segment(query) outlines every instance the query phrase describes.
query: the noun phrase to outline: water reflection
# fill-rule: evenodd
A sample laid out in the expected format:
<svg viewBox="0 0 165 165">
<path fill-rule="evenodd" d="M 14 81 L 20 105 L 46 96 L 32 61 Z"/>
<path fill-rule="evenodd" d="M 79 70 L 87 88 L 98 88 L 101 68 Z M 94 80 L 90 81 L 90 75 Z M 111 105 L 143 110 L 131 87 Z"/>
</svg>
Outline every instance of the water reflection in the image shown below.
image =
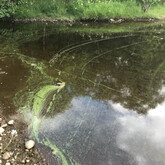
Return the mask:
<svg viewBox="0 0 165 165">
<path fill-rule="evenodd" d="M 165 124 L 164 126 L 165 114 L 164 108 L 165 106 L 165 102 L 163 102 L 163 103 L 156 106 L 156 108 L 150 110 L 147 115 L 137 115 L 137 113 L 128 111 L 121 106 L 119 105 L 114 105 L 116 110 L 120 110 L 120 113 L 123 115 L 117 119 L 120 124 L 120 128 L 119 132 L 117 136 L 117 143 L 118 147 L 132 156 L 137 162 L 137 164 L 142 165 L 164 165 L 165 163 L 165 140 L 164 142 L 165 136 Z"/>
<path fill-rule="evenodd" d="M 76 50 L 76 52 L 72 52 L 64 55 L 60 58 L 48 72 L 51 76 L 57 76 L 54 71 L 54 69 L 58 69 L 60 73 L 59 77 L 65 81 L 68 85 L 73 93 L 77 95 L 92 95 L 95 99 L 108 101 L 109 100 L 113 100 L 114 102 L 122 104 L 126 108 L 135 110 L 139 113 L 146 113 L 150 109 L 155 107 L 159 103 L 163 101 L 164 95 L 158 91 L 161 89 L 165 79 L 164 74 L 165 65 L 164 58 L 164 47 L 165 43 L 164 40 L 151 40 L 156 36 L 152 35 L 150 36 L 146 36 L 142 36 L 145 38 L 137 37 L 128 37 L 125 39 L 115 39 L 115 44 L 109 53 L 104 54 L 101 56 L 96 53 L 90 51 L 91 46 L 90 46 L 83 50 Z M 104 47 L 101 42 L 101 50 L 106 52 L 108 46 L 113 41 L 106 41 Z M 139 45 L 132 45 L 132 43 L 130 47 L 123 47 L 124 45 L 128 45 L 132 42 L 133 44 L 135 39 L 138 40 Z M 142 40 L 146 39 L 153 42 L 147 42 L 144 47 Z M 158 49 L 154 47 L 155 44 L 160 45 Z M 121 47 L 123 48 L 120 50 L 115 50 Z M 97 45 L 92 45 L 93 49 L 95 47 Z"/>
<path fill-rule="evenodd" d="M 1 101 L 9 96 L 10 100 L 15 93 L 15 103 L 31 122 L 33 134 L 37 141 L 42 143 L 50 147 L 55 155 L 59 158 L 59 163 L 67 164 L 98 165 L 113 165 L 118 164 L 132 165 L 145 164 L 143 165 L 165 164 L 163 159 L 164 153 L 164 144 L 163 146 L 164 130 L 163 122 L 165 113 L 163 111 L 165 92 L 164 93 L 165 77 L 164 73 L 165 69 L 164 48 L 165 48 L 164 31 L 163 26 L 159 27 L 161 33 L 157 33 L 158 27 L 152 26 L 146 29 L 141 25 L 131 30 L 126 30 L 122 33 L 108 33 L 108 28 L 104 29 L 105 33 L 87 31 L 91 28 L 89 27 L 85 30 L 76 25 L 72 27 L 57 25 L 48 25 L 42 24 L 42 26 L 38 25 L 17 25 L 12 29 L 2 30 L 3 34 L 0 37 L 0 48 L 3 53 L 6 52 L 19 60 L 14 63 L 11 59 L 6 61 L 0 61 L 2 70 L 0 70 L 0 81 L 4 81 L 4 85 L 0 86 L 1 92 L 0 97 Z M 80 44 L 76 49 L 71 49 L 56 58 L 57 52 L 64 47 L 91 40 L 98 41 L 84 46 Z M 58 94 L 55 90 L 45 94 L 44 86 L 52 86 L 60 81 L 67 84 Z M 34 109 L 33 105 L 39 91 L 43 97 L 38 101 L 40 104 L 37 113 L 33 113 Z M 51 67 L 48 60 L 56 59 Z M 10 65 L 9 69 L 5 70 L 4 64 Z M 9 73 L 7 79 L 4 77 L 6 72 Z M 20 83 L 22 77 L 26 83 Z M 114 25 L 121 29 L 121 25 Z M 20 73 L 15 76 L 13 76 L 16 72 Z M 24 77 L 28 73 L 28 78 Z M 79 31 L 75 32 L 76 27 Z M 26 70 L 30 69 L 30 73 Z M 42 98 L 44 102 L 42 105 Z"/>
<path fill-rule="evenodd" d="M 74 97 L 72 101 L 66 112 L 57 115 L 52 118 L 47 118 L 42 121 L 42 123 L 38 129 L 39 131 L 40 139 L 44 138 L 44 134 L 52 142 L 50 143 L 55 143 L 58 148 L 62 151 L 68 162 L 69 165 L 71 162 L 87 165 L 94 165 L 96 164 L 101 165 L 105 165 L 120 164 L 121 162 L 128 165 L 129 164 L 133 165 L 137 163 L 132 156 L 128 153 L 121 149 L 116 145 L 116 137 L 118 133 L 120 127 L 120 123 L 118 122 L 117 118 L 123 114 L 114 110 L 117 110 L 113 108 L 112 104 L 108 104 L 108 106 L 103 102 L 94 100 L 88 97 Z"/>
<path fill-rule="evenodd" d="M 52 118 L 47 118 L 42 121 L 42 125 L 38 128 L 41 135 L 46 135 L 52 143 L 54 142 L 61 149 L 68 160 L 70 159 L 75 161 L 80 164 L 89 165 L 96 165 L 94 164 L 103 165 L 107 164 L 111 165 L 115 164 L 140 165 L 153 165 L 157 164 L 164 165 L 165 163 L 164 159 L 165 153 L 165 145 L 164 141 L 165 135 L 165 128 L 164 123 L 165 115 L 164 110 L 165 102 L 158 105 L 155 109 L 151 109 L 146 115 L 140 115 L 136 112 L 125 108 L 120 105 L 122 104 L 116 104 L 110 101 L 107 105 L 103 102 L 92 99 L 88 97 L 74 97 L 72 101 L 66 112 L 59 114 Z"/>
</svg>

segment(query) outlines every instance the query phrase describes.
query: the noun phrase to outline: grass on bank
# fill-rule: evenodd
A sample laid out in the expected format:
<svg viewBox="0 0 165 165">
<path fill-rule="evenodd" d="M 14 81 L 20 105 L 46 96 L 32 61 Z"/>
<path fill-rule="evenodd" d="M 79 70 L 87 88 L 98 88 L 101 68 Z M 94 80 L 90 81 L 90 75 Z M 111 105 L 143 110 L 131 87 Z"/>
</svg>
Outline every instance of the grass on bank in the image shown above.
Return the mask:
<svg viewBox="0 0 165 165">
<path fill-rule="evenodd" d="M 120 2 L 116 1 L 96 0 L 95 2 L 92 0 L 67 0 L 67 2 L 62 0 L 22 0 L 18 5 L 14 17 L 19 18 L 42 18 L 63 19 L 78 19 L 82 18 L 86 19 L 91 18 L 99 19 L 110 18 L 158 18 L 164 18 L 165 16 L 165 5 L 159 5 L 151 6 L 151 8 L 145 13 L 144 13 L 140 4 L 139 4 L 135 1 L 126 1 Z"/>
</svg>

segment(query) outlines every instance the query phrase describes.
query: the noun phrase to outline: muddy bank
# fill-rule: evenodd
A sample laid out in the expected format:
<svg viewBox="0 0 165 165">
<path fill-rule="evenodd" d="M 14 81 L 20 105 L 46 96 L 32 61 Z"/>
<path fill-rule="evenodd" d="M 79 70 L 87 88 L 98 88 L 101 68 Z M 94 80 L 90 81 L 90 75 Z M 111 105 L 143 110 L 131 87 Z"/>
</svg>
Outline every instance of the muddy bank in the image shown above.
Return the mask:
<svg viewBox="0 0 165 165">
<path fill-rule="evenodd" d="M 7 21 L 15 23 L 15 22 L 26 23 L 35 22 L 39 22 L 56 23 L 92 23 L 96 22 L 105 23 L 110 23 L 114 24 L 115 23 L 132 22 L 147 22 L 164 21 L 165 19 L 165 18 L 107 18 L 103 19 L 95 18 L 85 18 L 72 20 L 66 19 L 53 19 L 49 18 L 45 19 L 41 18 L 25 18 L 21 19 L 23 18 L 19 19 L 0 19 L 0 21 Z"/>
<path fill-rule="evenodd" d="M 35 144 L 36 143 L 29 144 L 32 146 L 27 146 L 27 143 L 31 138 L 25 135 L 24 131 L 17 128 L 19 124 L 20 123 L 16 120 L 6 120 L 0 116 L 0 153 L 1 151 L 0 158 L 0 165 L 12 165 L 24 164 L 42 165 L 46 165 L 45 160 L 40 152 L 37 148 Z M 23 125 L 25 131 L 27 127 L 25 124 L 24 127 Z"/>
<path fill-rule="evenodd" d="M 153 18 L 113 18 L 109 19 L 108 18 L 104 19 L 81 19 L 78 21 L 83 22 L 94 22 L 109 23 L 115 23 L 130 22 L 151 22 L 158 21 L 161 19 Z"/>
</svg>

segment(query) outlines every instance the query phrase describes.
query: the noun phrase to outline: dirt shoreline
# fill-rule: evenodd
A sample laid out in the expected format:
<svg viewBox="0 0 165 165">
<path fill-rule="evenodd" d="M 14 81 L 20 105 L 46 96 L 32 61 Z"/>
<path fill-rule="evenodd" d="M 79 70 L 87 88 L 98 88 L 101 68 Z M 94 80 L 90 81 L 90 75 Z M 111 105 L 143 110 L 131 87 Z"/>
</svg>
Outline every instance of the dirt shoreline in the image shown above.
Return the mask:
<svg viewBox="0 0 165 165">
<path fill-rule="evenodd" d="M 25 128 L 23 130 L 18 128 L 19 123 L 20 125 L 19 121 L 15 120 L 7 120 L 0 116 L 0 161 L 0 165 L 20 165 L 24 164 L 29 165 L 46 165 L 45 159 L 42 154 L 36 146 L 34 142 L 34 146 L 30 146 L 30 148 L 27 148 L 27 144 L 26 146 L 25 144 L 30 141 L 35 142 L 29 137 L 28 137 L 24 131 L 25 131 L 27 127 L 26 123 L 23 127 Z"/>
<path fill-rule="evenodd" d="M 73 20 L 61 19 L 53 19 L 49 18 L 45 19 L 39 18 L 25 18 L 23 19 L 0 19 L 0 21 L 6 22 L 21 23 L 27 23 L 38 22 L 45 23 L 43 22 L 48 23 L 96 23 L 94 22 L 103 23 L 112 23 L 112 24 L 116 23 L 133 22 L 150 22 L 165 21 L 165 18 L 113 18 L 97 19 L 93 18 L 85 19 L 77 19 Z"/>
</svg>

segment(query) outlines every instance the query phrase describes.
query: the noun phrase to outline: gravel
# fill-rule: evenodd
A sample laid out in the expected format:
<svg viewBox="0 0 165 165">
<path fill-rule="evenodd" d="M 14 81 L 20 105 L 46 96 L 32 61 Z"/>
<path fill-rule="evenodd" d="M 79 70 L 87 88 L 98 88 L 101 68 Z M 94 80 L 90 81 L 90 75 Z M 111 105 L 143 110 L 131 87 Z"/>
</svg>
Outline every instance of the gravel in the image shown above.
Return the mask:
<svg viewBox="0 0 165 165">
<path fill-rule="evenodd" d="M 36 147 L 35 142 L 34 140 L 27 137 L 24 137 L 24 133 L 17 129 L 15 125 L 17 122 L 18 121 L 11 120 L 7 121 L 1 117 L 0 118 L 0 153 L 1 151 L 0 158 L 0 165 L 24 165 L 22 164 L 31 165 L 46 165 L 45 159 L 44 158 L 38 148 Z"/>
</svg>

